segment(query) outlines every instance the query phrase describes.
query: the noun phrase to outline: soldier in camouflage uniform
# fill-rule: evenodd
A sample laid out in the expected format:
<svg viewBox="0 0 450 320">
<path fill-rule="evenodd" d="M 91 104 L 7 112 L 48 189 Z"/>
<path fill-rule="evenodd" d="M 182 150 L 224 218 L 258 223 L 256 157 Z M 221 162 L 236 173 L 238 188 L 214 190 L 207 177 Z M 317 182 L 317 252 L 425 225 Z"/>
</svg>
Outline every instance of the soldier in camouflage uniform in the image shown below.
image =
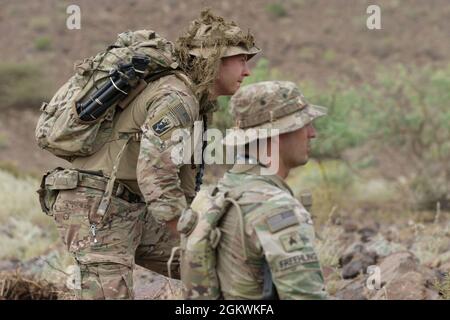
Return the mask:
<svg viewBox="0 0 450 320">
<path fill-rule="evenodd" d="M 279 139 L 279 153 L 272 151 L 271 158 L 279 156 L 279 166 L 276 174 L 268 175 L 264 171 L 268 163 L 262 164 L 259 160 L 258 153 L 254 154 L 247 148 L 246 154 L 238 154 L 238 159 L 245 164 L 236 164 L 219 182 L 217 186 L 218 192 L 233 195 L 239 206 L 230 206 L 219 223 L 221 237 L 216 252 L 217 263 L 216 268 L 222 299 L 269 299 L 277 296 L 281 299 L 322 299 L 327 297 L 324 287 L 324 280 L 314 247 L 314 229 L 310 214 L 294 196 L 291 190 L 284 180 L 292 168 L 307 163 L 309 151 L 309 140 L 315 137 L 315 130 L 311 122 L 316 118 L 325 115 L 326 108 L 309 104 L 293 82 L 268 81 L 247 86 L 240 89 L 231 99 L 231 108 L 237 127 L 224 138 L 224 144 L 234 147 L 240 144 L 251 143 L 255 140 L 245 133 L 250 129 L 279 129 L 278 134 L 275 130 L 263 132 L 259 137 L 273 138 L 276 133 Z M 195 286 L 188 284 L 187 298 L 199 296 L 194 291 L 202 292 L 201 285 Z M 195 198 L 193 208 L 200 202 Z M 241 216 L 243 223 L 243 232 L 240 227 Z M 190 280 L 182 278 L 183 282 Z"/>
<path fill-rule="evenodd" d="M 176 45 L 176 51 L 182 70 L 152 82 L 115 118 L 112 137 L 120 137 L 124 133 L 136 132 L 136 137 L 125 147 L 123 139 L 109 141 L 94 155 L 73 159 L 73 169 L 56 170 L 45 178 L 47 188 L 58 192 L 55 202 L 49 207 L 67 250 L 72 253 L 81 271 L 81 289 L 78 293 L 80 299 L 133 299 L 132 271 L 135 263 L 162 274 L 167 274 L 166 263 L 172 247 L 178 244 L 179 239 L 174 227 L 182 210 L 195 195 L 195 178 L 199 168 L 191 165 L 176 165 L 170 157 L 175 143 L 170 139 L 173 131 L 178 128 L 192 129 L 195 121 L 204 120 L 205 115 L 214 111 L 216 96 L 233 94 L 238 88 L 243 78 L 249 75 L 247 60 L 260 51 L 254 44 L 252 36 L 231 23 L 206 11 L 192 23 L 186 34 L 179 38 Z M 97 211 L 114 166 L 118 166 L 110 204 L 104 217 L 97 216 Z M 173 273 L 179 277 L 178 266 L 175 262 Z M 115 161 L 119 152 L 123 152 L 118 165 Z"/>
</svg>

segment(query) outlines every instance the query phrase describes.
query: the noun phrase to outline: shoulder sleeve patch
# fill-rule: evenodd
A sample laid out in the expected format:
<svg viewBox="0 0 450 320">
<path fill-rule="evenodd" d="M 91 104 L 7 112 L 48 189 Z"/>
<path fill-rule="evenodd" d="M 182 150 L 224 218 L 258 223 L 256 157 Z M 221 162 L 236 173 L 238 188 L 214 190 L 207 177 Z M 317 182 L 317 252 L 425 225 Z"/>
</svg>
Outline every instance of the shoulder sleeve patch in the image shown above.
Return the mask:
<svg viewBox="0 0 450 320">
<path fill-rule="evenodd" d="M 152 131 L 154 135 L 164 140 L 170 136 L 169 134 L 173 129 L 186 127 L 193 121 L 189 111 L 189 106 L 178 93 L 171 93 L 160 100 L 154 105 L 155 113 L 148 121 L 148 128 Z"/>
<path fill-rule="evenodd" d="M 186 109 L 188 106 L 184 104 L 182 99 L 180 96 L 179 100 L 174 103 L 170 104 L 168 109 L 168 113 L 178 120 L 180 126 L 184 126 L 188 125 L 192 121 L 191 117 Z"/>
<path fill-rule="evenodd" d="M 279 237 L 281 243 L 285 251 L 288 252 L 296 251 L 301 249 L 307 244 L 308 240 L 307 238 L 301 236 L 301 235 L 297 229 L 296 231 L 290 232 Z"/>
<path fill-rule="evenodd" d="M 158 119 L 151 127 L 155 135 L 159 137 L 174 127 L 174 123 L 173 122 L 169 116 L 164 115 L 163 117 Z"/>
<path fill-rule="evenodd" d="M 271 233 L 275 233 L 293 225 L 299 224 L 298 218 L 297 217 L 293 210 L 285 209 L 287 210 L 272 215 L 267 218 L 266 219 L 266 223 Z"/>
</svg>

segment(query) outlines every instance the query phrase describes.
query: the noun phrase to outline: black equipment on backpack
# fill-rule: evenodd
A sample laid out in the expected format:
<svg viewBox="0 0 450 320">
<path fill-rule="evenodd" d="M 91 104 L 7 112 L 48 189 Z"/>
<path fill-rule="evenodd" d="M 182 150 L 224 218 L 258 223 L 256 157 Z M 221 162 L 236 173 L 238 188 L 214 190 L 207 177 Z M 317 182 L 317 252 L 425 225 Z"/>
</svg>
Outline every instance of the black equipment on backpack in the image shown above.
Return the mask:
<svg viewBox="0 0 450 320">
<path fill-rule="evenodd" d="M 84 121 L 92 121 L 96 120 L 100 117 L 112 106 L 117 102 L 127 96 L 131 89 L 139 83 L 139 80 L 144 78 L 146 68 L 150 62 L 149 58 L 143 55 L 134 55 L 130 63 L 119 64 L 117 69 L 111 70 L 108 81 L 90 96 L 86 102 L 78 102 L 76 105 L 76 109 L 80 119 Z"/>
</svg>

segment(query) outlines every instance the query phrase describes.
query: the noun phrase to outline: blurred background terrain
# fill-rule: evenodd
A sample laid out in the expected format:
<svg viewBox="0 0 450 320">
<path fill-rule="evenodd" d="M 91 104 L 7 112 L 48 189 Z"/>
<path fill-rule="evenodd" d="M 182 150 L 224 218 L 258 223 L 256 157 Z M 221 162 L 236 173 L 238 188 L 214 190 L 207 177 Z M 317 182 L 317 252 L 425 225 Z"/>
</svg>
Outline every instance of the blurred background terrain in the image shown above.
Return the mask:
<svg viewBox="0 0 450 320">
<path fill-rule="evenodd" d="M 318 136 L 313 145 L 313 158 L 308 165 L 292 172 L 288 181 L 297 196 L 308 190 L 314 197 L 312 211 L 316 227 L 318 251 L 330 294 L 338 298 L 353 299 L 441 299 L 450 297 L 450 131 L 450 2 L 446 0 L 380 0 L 375 3 L 381 7 L 381 30 L 368 30 L 366 8 L 373 2 L 362 0 L 262 0 L 234 1 L 128 0 L 67 1 L 55 0 L 25 1 L 0 0 L 0 28 L 3 46 L 0 55 L 0 270 L 5 276 L 0 278 L 0 299 L 21 297 L 68 298 L 67 283 L 71 261 L 62 248 L 52 221 L 41 212 L 36 193 L 40 175 L 56 166 L 69 164 L 38 148 L 33 137 L 41 101 L 47 101 L 72 73 L 74 61 L 96 54 L 114 41 L 118 33 L 128 30 L 151 29 L 173 41 L 202 10 L 207 7 L 253 32 L 263 53 L 251 61 L 252 74 L 245 83 L 273 79 L 296 81 L 310 102 L 329 107 L 329 116 L 317 121 Z M 138 298 L 177 298 L 177 285 L 139 269 L 136 274 Z M 81 30 L 66 29 L 66 7 L 75 3 L 81 7 Z M 221 109 L 214 117 L 214 124 L 222 130 L 232 125 L 227 107 L 228 99 L 220 98 Z M 369 265 L 378 265 L 381 276 L 380 288 L 370 289 L 366 282 L 372 275 Z M 225 169 L 216 166 L 207 169 L 206 183 L 214 183 Z M 43 283 L 40 288 L 30 288 L 27 276 Z M 24 287 L 21 293 L 12 289 L 18 282 Z M 44 295 L 45 288 L 58 294 Z"/>
</svg>

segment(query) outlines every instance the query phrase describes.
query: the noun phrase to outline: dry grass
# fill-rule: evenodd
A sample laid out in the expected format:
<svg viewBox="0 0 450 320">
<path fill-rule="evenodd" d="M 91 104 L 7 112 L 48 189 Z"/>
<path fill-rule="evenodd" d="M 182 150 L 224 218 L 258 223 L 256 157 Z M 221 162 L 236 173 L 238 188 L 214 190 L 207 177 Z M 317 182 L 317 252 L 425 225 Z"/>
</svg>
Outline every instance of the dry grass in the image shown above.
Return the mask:
<svg viewBox="0 0 450 320">
<path fill-rule="evenodd" d="M 333 225 L 331 222 L 331 214 L 330 219 L 320 230 L 317 234 L 316 244 L 316 248 L 319 260 L 322 266 L 327 267 L 338 267 L 339 263 L 339 259 L 345 249 L 342 245 L 341 241 L 341 237 L 344 232 L 341 226 Z"/>
<path fill-rule="evenodd" d="M 448 273 L 447 273 L 444 278 L 442 282 L 436 281 L 434 284 L 435 287 L 439 292 L 442 296 L 442 298 L 446 300 L 450 300 L 450 274 Z"/>
<path fill-rule="evenodd" d="M 46 281 L 25 277 L 17 271 L 12 273 L 0 273 L 0 300 L 57 300 L 60 292 L 53 284 Z"/>
<path fill-rule="evenodd" d="M 0 260 L 7 259 L 13 259 L 26 260 L 38 256 L 42 254 L 55 244 L 58 238 L 56 229 L 51 218 L 42 213 L 40 207 L 36 191 L 38 188 L 38 181 L 32 178 L 25 177 L 19 178 L 4 170 L 0 170 L 0 213 L 0 242 L 3 244 L 0 247 Z"/>
<path fill-rule="evenodd" d="M 427 225 L 415 223 L 411 221 L 410 226 L 414 231 L 414 242 L 411 247 L 411 251 L 416 255 L 423 264 L 433 265 L 440 256 L 448 252 L 450 245 L 450 239 L 448 229 L 446 226 L 439 223 L 435 223 Z"/>
</svg>

